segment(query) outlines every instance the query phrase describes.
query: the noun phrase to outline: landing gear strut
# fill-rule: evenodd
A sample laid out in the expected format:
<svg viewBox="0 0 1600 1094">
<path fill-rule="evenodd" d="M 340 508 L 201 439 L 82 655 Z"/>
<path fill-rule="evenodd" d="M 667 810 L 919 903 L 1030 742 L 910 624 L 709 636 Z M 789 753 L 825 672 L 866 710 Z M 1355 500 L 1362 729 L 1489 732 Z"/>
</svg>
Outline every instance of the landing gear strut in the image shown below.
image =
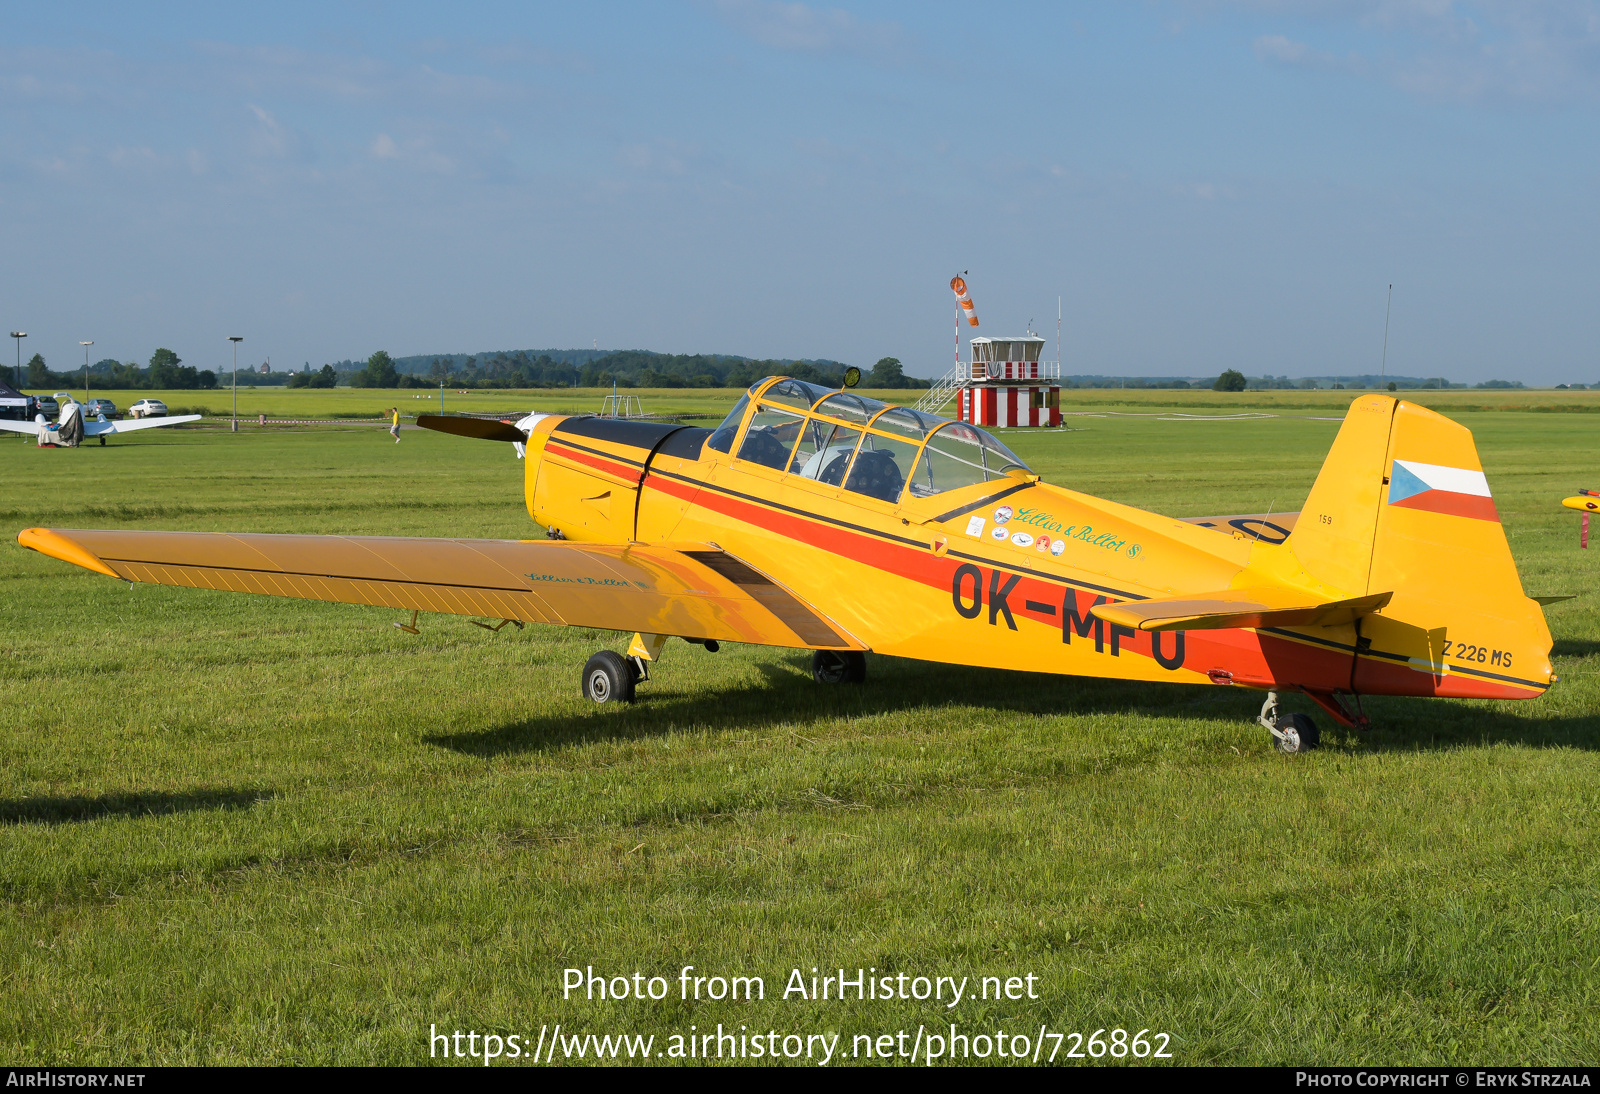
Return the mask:
<svg viewBox="0 0 1600 1094">
<path fill-rule="evenodd" d="M 1320 741 L 1320 732 L 1316 724 L 1309 716 L 1297 712 L 1280 716 L 1277 709 L 1278 697 L 1276 691 L 1269 691 L 1257 721 L 1272 734 L 1275 746 L 1279 751 L 1290 754 L 1306 751 L 1317 747 Z"/>
<path fill-rule="evenodd" d="M 813 652 L 812 673 L 815 681 L 823 684 L 861 683 L 865 680 L 866 666 L 864 655 L 857 651 L 827 651 L 819 650 Z"/>
</svg>

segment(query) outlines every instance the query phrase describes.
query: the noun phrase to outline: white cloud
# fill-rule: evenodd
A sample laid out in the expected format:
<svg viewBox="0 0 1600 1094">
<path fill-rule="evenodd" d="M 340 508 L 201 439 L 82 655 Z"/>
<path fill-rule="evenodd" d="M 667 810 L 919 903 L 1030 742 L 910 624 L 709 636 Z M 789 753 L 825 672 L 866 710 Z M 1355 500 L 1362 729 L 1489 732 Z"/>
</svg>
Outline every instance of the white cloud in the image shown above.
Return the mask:
<svg viewBox="0 0 1600 1094">
<path fill-rule="evenodd" d="M 1470 102 L 1497 101 L 1547 102 L 1600 99 L 1600 2 L 1591 0 L 1223 0 L 1202 6 L 1241 8 L 1297 22 L 1314 37 L 1317 30 L 1365 39 L 1363 47 L 1342 56 L 1281 33 L 1263 34 L 1251 43 L 1258 58 L 1271 63 L 1349 72 L 1380 78 L 1408 92 L 1438 100 Z"/>
<path fill-rule="evenodd" d="M 374 156 L 381 159 L 390 159 L 397 158 L 399 151 L 395 142 L 389 135 L 380 133 L 372 142 L 370 149 Z"/>
<path fill-rule="evenodd" d="M 247 104 L 249 110 L 257 120 L 257 126 L 252 129 L 249 138 L 250 151 L 257 156 L 276 159 L 305 158 L 309 143 L 297 132 L 286 126 L 265 109 L 253 104 Z"/>
<path fill-rule="evenodd" d="M 725 23 L 762 44 L 779 50 L 817 54 L 842 53 L 876 61 L 895 61 L 908 50 L 905 31 L 897 23 L 864 21 L 841 9 L 820 9 L 803 3 L 778 0 L 711 0 L 709 8 Z"/>
</svg>

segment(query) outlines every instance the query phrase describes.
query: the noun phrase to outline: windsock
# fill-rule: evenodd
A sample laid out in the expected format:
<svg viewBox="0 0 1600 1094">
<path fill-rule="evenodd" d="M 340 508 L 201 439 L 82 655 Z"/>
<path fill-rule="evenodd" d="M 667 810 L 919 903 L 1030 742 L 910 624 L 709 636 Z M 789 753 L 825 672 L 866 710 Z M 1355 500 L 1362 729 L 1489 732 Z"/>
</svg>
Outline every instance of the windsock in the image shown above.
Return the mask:
<svg viewBox="0 0 1600 1094">
<path fill-rule="evenodd" d="M 975 306 L 968 292 L 967 286 L 962 276 L 956 276 L 951 279 L 951 286 L 963 311 L 964 316 L 971 327 L 979 327 L 979 321 L 975 311 Z"/>
</svg>

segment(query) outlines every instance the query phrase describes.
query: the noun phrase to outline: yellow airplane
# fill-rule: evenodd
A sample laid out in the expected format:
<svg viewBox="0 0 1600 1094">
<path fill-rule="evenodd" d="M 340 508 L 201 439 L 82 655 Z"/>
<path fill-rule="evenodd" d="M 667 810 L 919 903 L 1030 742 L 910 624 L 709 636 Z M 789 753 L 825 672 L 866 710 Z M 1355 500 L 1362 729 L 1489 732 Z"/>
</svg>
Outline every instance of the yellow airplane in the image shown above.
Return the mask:
<svg viewBox="0 0 1600 1094">
<path fill-rule="evenodd" d="M 672 635 L 712 650 L 725 641 L 810 649 L 819 683 L 863 680 L 866 651 L 938 662 L 1128 680 L 1247 687 L 1268 693 L 1258 719 L 1287 753 L 1315 746 L 1319 729 L 1305 714 L 1278 714 L 1277 692 L 1302 691 L 1343 725 L 1364 725 L 1359 694 L 1522 699 L 1539 697 L 1553 681 L 1550 637 L 1539 602 L 1525 596 L 1469 431 L 1430 410 L 1380 394 L 1355 399 L 1301 513 L 1177 520 L 1046 483 L 982 428 L 779 376 L 755 384 L 716 430 L 589 416 L 530 416 L 516 423 L 424 415 L 418 423 L 447 433 L 513 443 L 526 452 L 526 508 L 546 538 L 527 541 L 29 529 L 18 535 L 22 545 L 119 579 L 636 633 L 625 656 L 601 650 L 582 668 L 582 692 L 597 702 L 629 701 Z"/>
<path fill-rule="evenodd" d="M 1600 492 L 1583 489 L 1575 496 L 1564 498 L 1561 504 L 1565 507 L 1579 511 L 1583 515 L 1580 534 L 1580 547 L 1587 549 L 1589 537 L 1590 514 L 1600 510 Z"/>
</svg>

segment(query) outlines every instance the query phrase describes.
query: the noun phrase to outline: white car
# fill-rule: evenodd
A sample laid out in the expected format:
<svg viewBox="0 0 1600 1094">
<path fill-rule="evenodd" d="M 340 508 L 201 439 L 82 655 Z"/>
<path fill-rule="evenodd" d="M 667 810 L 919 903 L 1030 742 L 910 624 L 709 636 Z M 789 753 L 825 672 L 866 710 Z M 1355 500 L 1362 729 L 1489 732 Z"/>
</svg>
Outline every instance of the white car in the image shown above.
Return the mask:
<svg viewBox="0 0 1600 1094">
<path fill-rule="evenodd" d="M 131 418 L 160 417 L 167 416 L 169 412 L 167 406 L 162 401 L 155 399 L 142 399 L 132 404 L 127 413 Z"/>
</svg>

